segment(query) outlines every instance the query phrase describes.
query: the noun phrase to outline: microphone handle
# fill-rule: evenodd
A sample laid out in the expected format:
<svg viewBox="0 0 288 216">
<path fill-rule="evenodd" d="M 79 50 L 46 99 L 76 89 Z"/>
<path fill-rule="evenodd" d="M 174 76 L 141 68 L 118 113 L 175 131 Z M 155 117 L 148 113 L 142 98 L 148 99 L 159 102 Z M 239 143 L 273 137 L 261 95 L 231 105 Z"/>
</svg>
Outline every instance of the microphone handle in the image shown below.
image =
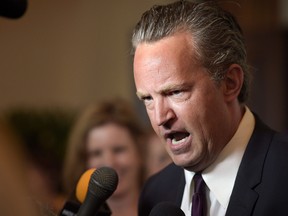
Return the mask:
<svg viewBox="0 0 288 216">
<path fill-rule="evenodd" d="M 78 211 L 79 211 L 80 205 L 80 204 L 73 201 L 67 201 L 64 205 L 62 209 L 59 213 L 58 216 L 76 216 Z"/>
<path fill-rule="evenodd" d="M 93 194 L 88 192 L 86 195 L 86 197 L 79 210 L 77 214 L 77 216 L 95 216 L 102 203 L 101 201 L 97 200 L 97 199 Z"/>
</svg>

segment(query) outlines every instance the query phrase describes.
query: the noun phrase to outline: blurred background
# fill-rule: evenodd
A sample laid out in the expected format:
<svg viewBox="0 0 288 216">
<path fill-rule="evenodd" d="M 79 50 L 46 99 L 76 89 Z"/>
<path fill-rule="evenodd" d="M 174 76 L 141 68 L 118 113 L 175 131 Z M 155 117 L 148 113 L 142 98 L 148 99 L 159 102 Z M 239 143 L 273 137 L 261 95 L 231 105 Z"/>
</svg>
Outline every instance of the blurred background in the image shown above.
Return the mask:
<svg viewBox="0 0 288 216">
<path fill-rule="evenodd" d="M 0 17 L 0 57 L 1 61 L 0 96 L 0 111 L 21 106 L 43 108 L 57 107 L 67 109 L 80 109 L 92 101 L 117 95 L 129 99 L 138 107 L 135 94 L 132 71 L 132 58 L 130 54 L 130 39 L 132 29 L 144 10 L 157 3 L 173 2 L 168 0 L 124 0 L 120 1 L 70 0 L 29 0 L 27 10 L 24 16 L 17 20 L 13 20 Z M 284 0 L 236 0 L 234 1 L 222 1 L 236 16 L 243 27 L 247 39 L 248 53 L 250 63 L 255 69 L 250 103 L 252 109 L 256 112 L 272 127 L 281 130 L 287 130 L 287 88 L 286 81 L 287 61 L 288 2 Z"/>
<path fill-rule="evenodd" d="M 29 0 L 26 13 L 19 19 L 0 18 L 0 111 L 8 121 L 13 131 L 24 145 L 31 162 L 38 161 L 34 164 L 41 165 L 40 170 L 50 170 L 44 180 L 50 179 L 49 187 L 57 192 L 61 191 L 61 186 L 57 184 L 61 171 L 61 165 L 68 134 L 77 112 L 93 102 L 117 96 L 123 97 L 131 102 L 143 120 L 144 125 L 149 125 L 143 105 L 136 98 L 133 77 L 130 40 L 133 27 L 145 10 L 156 4 L 173 2 L 168 0 L 123 0 L 119 1 L 77 0 Z M 223 6 L 235 14 L 243 28 L 247 42 L 249 63 L 253 68 L 253 79 L 249 105 L 251 109 L 255 112 L 271 127 L 284 132 L 288 132 L 288 114 L 287 110 L 288 98 L 288 74 L 288 0 L 236 0 L 234 1 L 221 1 Z M 29 166 L 33 181 L 40 176 L 38 166 Z M 50 192 L 42 192 L 39 196 L 47 197 Z M 62 203 L 53 205 L 59 208 Z"/>
</svg>

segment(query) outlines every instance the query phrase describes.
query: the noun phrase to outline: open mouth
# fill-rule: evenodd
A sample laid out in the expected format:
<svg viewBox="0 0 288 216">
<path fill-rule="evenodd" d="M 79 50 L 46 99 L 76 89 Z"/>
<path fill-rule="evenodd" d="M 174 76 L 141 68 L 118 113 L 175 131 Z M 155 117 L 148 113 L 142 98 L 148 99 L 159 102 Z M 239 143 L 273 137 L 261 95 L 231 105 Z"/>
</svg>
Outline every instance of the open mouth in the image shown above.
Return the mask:
<svg viewBox="0 0 288 216">
<path fill-rule="evenodd" d="M 170 140 L 171 138 L 171 143 L 174 145 L 178 145 L 185 142 L 190 135 L 189 133 L 185 132 L 176 132 L 174 133 L 173 133 L 168 136 L 169 138 Z"/>
</svg>

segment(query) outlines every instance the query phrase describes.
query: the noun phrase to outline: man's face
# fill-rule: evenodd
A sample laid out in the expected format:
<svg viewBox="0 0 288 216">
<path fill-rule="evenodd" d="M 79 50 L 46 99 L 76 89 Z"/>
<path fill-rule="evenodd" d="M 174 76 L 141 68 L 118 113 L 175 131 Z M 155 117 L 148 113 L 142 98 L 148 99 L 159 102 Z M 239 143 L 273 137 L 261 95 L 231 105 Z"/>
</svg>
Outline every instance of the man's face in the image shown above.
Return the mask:
<svg viewBox="0 0 288 216">
<path fill-rule="evenodd" d="M 154 129 L 165 145 L 168 152 L 175 163 L 176 164 L 190 170 L 197 171 L 204 169 L 212 163 L 229 140 L 228 134 L 230 121 L 225 97 L 223 83 L 216 84 L 211 78 L 204 67 L 197 63 L 190 36 L 186 33 L 181 33 L 160 40 L 152 43 L 143 43 L 138 46 L 135 53 L 134 62 L 134 75 L 137 92 L 138 97 L 143 100 L 152 125 Z"/>
</svg>

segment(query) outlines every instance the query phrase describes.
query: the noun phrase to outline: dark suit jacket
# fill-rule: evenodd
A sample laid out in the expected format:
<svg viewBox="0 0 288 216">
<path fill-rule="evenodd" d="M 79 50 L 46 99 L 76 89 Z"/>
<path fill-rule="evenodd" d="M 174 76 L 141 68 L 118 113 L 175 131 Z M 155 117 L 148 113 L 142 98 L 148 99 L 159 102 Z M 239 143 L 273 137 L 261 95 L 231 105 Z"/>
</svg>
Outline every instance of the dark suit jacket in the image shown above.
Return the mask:
<svg viewBox="0 0 288 216">
<path fill-rule="evenodd" d="M 240 165 L 226 214 L 226 216 L 288 216 L 288 137 L 280 134 L 272 130 L 265 125 L 256 117 L 256 122 L 254 131 L 246 149 Z M 144 186 L 139 202 L 139 216 L 147 216 L 153 207 L 158 203 L 164 201 L 169 201 L 175 203 L 180 207 L 185 183 L 184 173 L 183 169 L 173 164 L 171 164 L 160 172 L 149 179 Z"/>
</svg>

